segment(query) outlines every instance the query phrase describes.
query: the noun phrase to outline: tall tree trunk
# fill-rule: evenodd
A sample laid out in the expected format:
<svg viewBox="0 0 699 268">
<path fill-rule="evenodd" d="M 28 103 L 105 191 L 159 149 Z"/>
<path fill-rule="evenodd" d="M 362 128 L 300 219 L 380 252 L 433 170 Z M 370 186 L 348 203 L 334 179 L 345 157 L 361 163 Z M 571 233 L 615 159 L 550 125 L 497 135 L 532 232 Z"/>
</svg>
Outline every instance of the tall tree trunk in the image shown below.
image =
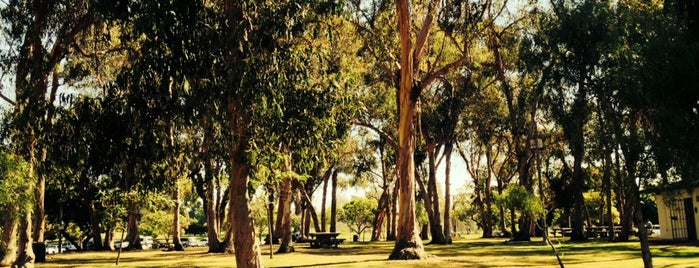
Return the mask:
<svg viewBox="0 0 699 268">
<path fill-rule="evenodd" d="M 488 230 L 488 229 L 484 220 L 486 218 L 485 203 L 482 197 L 482 191 L 483 187 L 480 179 L 476 177 L 473 181 L 475 185 L 474 193 L 475 195 L 474 205 L 476 205 L 478 213 L 483 221 L 481 224 L 481 228 L 483 232 L 481 238 L 488 238 L 492 237 L 492 230 Z"/>
<path fill-rule="evenodd" d="M 332 186 L 331 195 L 331 213 L 330 226 L 329 231 L 332 232 L 337 232 L 337 193 L 338 175 L 338 171 L 334 170 L 332 174 L 331 181 L 331 188 Z"/>
<path fill-rule="evenodd" d="M 446 244 L 451 244 L 452 242 L 451 210 L 451 178 L 450 174 L 451 170 L 451 157 L 453 146 L 450 141 L 445 146 L 444 155 L 445 153 L 445 193 L 444 216 L 444 235 Z"/>
<path fill-rule="evenodd" d="M 267 211 L 269 211 L 270 215 L 274 215 L 274 205 L 276 200 L 275 195 L 275 190 L 273 186 L 269 185 L 267 189 L 268 191 L 268 202 L 267 207 L 268 205 Z M 268 235 L 272 237 L 272 242 L 273 244 L 274 237 L 274 233 L 276 233 L 276 230 L 272 229 L 271 231 L 270 229 Z M 269 225 L 272 226 L 276 226 L 274 221 L 274 217 L 272 217 L 271 216 Z M 268 243 L 271 241 L 267 241 Z"/>
<path fill-rule="evenodd" d="M 613 216 L 612 209 L 612 193 L 611 170 L 612 159 L 611 156 L 611 151 L 605 150 L 604 170 L 603 179 L 605 183 L 605 190 L 606 220 L 608 228 L 608 237 L 611 242 L 614 239 L 615 235 Z"/>
<path fill-rule="evenodd" d="M 230 127 L 237 130 L 240 138 L 231 153 L 231 159 L 230 163 L 232 164 L 230 179 L 231 190 L 230 195 L 231 205 L 229 209 L 229 215 L 231 215 L 229 222 L 233 227 L 233 238 L 237 267 L 264 267 L 255 231 L 250 202 L 248 195 L 249 171 L 246 154 L 248 141 L 243 134 L 245 126 L 240 124 L 237 128 Z"/>
<path fill-rule="evenodd" d="M 379 241 L 381 237 L 381 233 L 384 221 L 388 212 L 388 204 L 389 200 L 387 191 L 388 187 L 387 185 L 384 185 L 383 189 L 378 205 L 378 211 L 375 215 L 373 222 L 371 241 Z"/>
<path fill-rule="evenodd" d="M 414 127 L 413 123 L 417 98 L 420 90 L 414 87 L 413 72 L 413 54 L 412 39 L 410 34 L 411 28 L 411 18 L 407 0 L 396 0 L 396 7 L 398 18 L 398 25 L 400 36 L 401 48 L 399 96 L 398 109 L 399 118 L 398 129 L 398 141 L 399 145 L 397 162 L 398 170 L 398 182 L 399 187 L 398 202 L 400 209 L 395 246 L 389 257 L 390 260 L 407 259 L 423 259 L 427 257 L 422 241 L 419 235 L 418 224 L 416 219 L 415 174 L 414 151 L 415 142 L 414 137 Z"/>
<path fill-rule="evenodd" d="M 10 267 L 15 261 L 17 256 L 18 244 L 17 237 L 19 225 L 15 215 L 9 215 L 5 220 L 3 224 L 2 241 L 6 247 L 4 254 L 0 260 L 0 267 Z M 19 209 L 15 208 L 15 213 L 19 213 Z"/>
<path fill-rule="evenodd" d="M 210 253 L 217 252 L 221 251 L 220 243 L 219 239 L 220 233 L 219 234 L 220 227 L 218 226 L 219 220 L 218 210 L 216 208 L 216 204 L 218 201 L 216 198 L 216 191 L 213 179 L 213 174 L 207 174 L 204 176 L 208 177 L 206 184 L 206 196 L 205 205 L 207 228 L 208 248 Z"/>
<path fill-rule="evenodd" d="M 427 184 L 422 178 L 420 172 L 416 172 L 415 177 L 417 189 L 417 196 L 422 197 L 422 201 L 424 204 L 425 211 L 428 217 L 428 222 L 421 226 L 420 234 L 420 238 L 424 240 L 428 240 L 432 234 L 430 233 L 431 225 L 434 221 L 433 219 L 434 215 L 432 200 L 429 196 L 427 188 Z M 416 200 L 416 202 L 420 202 L 420 200 Z M 424 227 L 427 226 L 427 228 Z"/>
<path fill-rule="evenodd" d="M 492 158 L 490 150 L 486 150 L 486 163 L 488 163 L 487 168 L 488 171 L 486 176 L 486 180 L 483 188 L 484 196 L 482 201 L 484 208 L 483 228 L 484 232 L 488 234 L 488 237 L 492 237 L 493 224 L 492 205 L 492 194 L 490 185 L 492 181 L 493 172 L 492 169 Z"/>
<path fill-rule="evenodd" d="M 278 190 L 277 207 L 277 211 L 274 229 L 273 237 L 274 243 L 283 237 L 284 233 L 283 227 L 284 221 L 284 216 L 283 212 L 285 211 L 284 207 L 287 202 L 291 202 L 291 198 L 290 194 L 286 195 L 284 193 L 283 185 Z"/>
<path fill-rule="evenodd" d="M 181 203 L 179 184 L 177 179 L 175 179 L 173 191 L 172 196 L 172 200 L 174 201 L 174 205 L 172 213 L 173 213 L 173 222 L 172 229 L 173 245 L 174 245 L 173 249 L 176 251 L 183 251 L 184 247 L 181 241 L 181 221 L 180 217 Z"/>
<path fill-rule="evenodd" d="M 324 177 L 323 182 L 323 187 L 321 205 L 321 231 L 324 232 L 326 231 L 327 222 L 326 219 L 326 207 L 327 193 L 328 183 L 329 177 Z"/>
<path fill-rule="evenodd" d="M 397 220 L 398 207 L 397 200 L 398 192 L 399 188 L 398 183 L 394 183 L 394 188 L 392 192 L 390 212 L 390 216 L 389 223 L 387 227 L 387 236 L 386 240 L 391 241 L 395 241 L 397 238 L 396 232 L 397 232 Z"/>
<path fill-rule="evenodd" d="M 583 229 L 584 223 L 585 208 L 584 201 L 583 192 L 585 188 L 585 173 L 582 167 L 582 163 L 584 160 L 585 145 L 584 136 L 584 127 L 587 110 L 586 86 L 579 84 L 579 91 L 574 102 L 572 110 L 573 121 L 568 136 L 571 153 L 574 159 L 573 173 L 571 186 L 573 190 L 573 195 L 572 197 L 574 201 L 571 240 L 578 241 L 587 240 L 587 236 Z"/>
<path fill-rule="evenodd" d="M 383 145 L 379 147 L 379 157 L 381 164 L 381 172 L 383 183 L 382 187 L 382 191 L 377 208 L 378 211 L 375 215 L 373 223 L 372 233 L 371 240 L 372 242 L 381 240 L 382 232 L 383 223 L 387 217 L 389 220 L 388 226 L 390 226 L 390 209 L 389 187 L 391 182 L 386 165 L 384 147 Z"/>
<path fill-rule="evenodd" d="M 500 204 L 498 205 L 499 211 L 499 215 L 501 219 L 500 222 L 499 227 L 505 237 L 511 237 L 512 233 L 507 230 L 506 225 L 506 217 L 505 213 L 506 209 L 504 205 Z M 497 183 L 497 190 L 499 195 L 502 195 L 503 192 L 505 187 L 505 183 L 503 182 L 502 178 L 498 178 Z"/>
<path fill-rule="evenodd" d="M 44 243 L 44 237 L 46 221 L 45 204 L 45 199 L 46 177 L 45 173 L 42 169 L 46 156 L 46 149 L 42 149 L 42 158 L 38 164 L 39 168 L 38 172 L 36 172 L 37 176 L 37 185 L 35 191 L 36 205 L 34 209 L 34 215 L 33 229 L 32 233 L 34 242 Z"/>
<path fill-rule="evenodd" d="M 294 182 L 299 190 L 301 195 L 302 202 L 305 202 L 305 209 L 307 214 L 307 223 L 303 235 L 307 235 L 308 234 L 311 222 L 313 223 L 316 232 L 321 232 L 321 227 L 319 224 L 318 217 L 309 195 L 306 190 L 300 182 L 294 180 Z"/>
<path fill-rule="evenodd" d="M 95 207 L 94 202 L 91 200 L 86 202 L 89 210 L 89 216 L 91 228 L 91 236 L 93 240 L 93 244 L 94 246 L 93 250 L 103 250 L 103 241 L 101 236 L 102 230 L 100 224 L 100 220 L 97 215 L 97 210 Z"/>
<path fill-rule="evenodd" d="M 653 268 L 652 259 L 652 255 L 650 249 L 648 238 L 648 234 L 647 230 L 643 221 L 643 216 L 641 210 L 641 205 L 639 195 L 639 189 L 637 183 L 634 189 L 634 199 L 636 200 L 635 205 L 634 213 L 635 217 L 635 223 L 638 228 L 638 235 L 640 242 L 642 257 L 644 265 L 644 268 Z M 635 185 L 635 179 L 634 182 Z"/>
<path fill-rule="evenodd" d="M 442 221 L 441 209 L 438 190 L 437 191 L 436 172 L 436 156 L 437 146 L 433 143 L 427 143 L 428 159 L 428 164 L 429 168 L 428 177 L 427 194 L 425 197 L 426 203 L 424 204 L 432 209 L 427 211 L 431 213 L 430 222 L 430 232 L 432 236 L 431 244 L 446 244 L 447 242 L 444 233 L 444 229 Z M 428 198 L 430 200 L 429 205 L 427 202 Z"/>
<path fill-rule="evenodd" d="M 17 258 L 15 263 L 16 267 L 25 267 L 30 268 L 34 267 L 35 255 L 33 251 L 32 244 L 32 226 L 33 220 L 31 211 L 26 211 L 21 221 L 19 237 L 18 253 Z"/>
<path fill-rule="evenodd" d="M 285 177 L 282 182 L 280 191 L 279 196 L 280 204 L 278 214 L 281 215 L 281 220 L 280 231 L 281 235 L 280 240 L 280 246 L 277 253 L 288 253 L 294 251 L 293 242 L 291 236 L 291 206 L 292 200 L 291 196 L 292 188 L 292 177 Z M 285 160 L 285 171 L 290 171 L 291 167 L 289 160 Z"/>
</svg>

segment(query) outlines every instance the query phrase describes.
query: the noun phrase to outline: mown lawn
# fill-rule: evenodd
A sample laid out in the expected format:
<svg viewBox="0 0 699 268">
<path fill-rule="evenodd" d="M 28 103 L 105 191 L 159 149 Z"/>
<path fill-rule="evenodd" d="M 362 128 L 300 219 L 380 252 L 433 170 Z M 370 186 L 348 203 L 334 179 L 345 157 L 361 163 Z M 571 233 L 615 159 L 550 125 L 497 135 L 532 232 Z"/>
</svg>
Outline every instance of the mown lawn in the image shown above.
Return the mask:
<svg viewBox="0 0 699 268">
<path fill-rule="evenodd" d="M 365 243 L 357 243 L 347 242 L 336 249 L 310 249 L 307 244 L 297 244 L 295 253 L 274 255 L 270 260 L 269 247 L 263 245 L 263 261 L 269 267 L 458 267 L 559 267 L 550 247 L 542 245 L 541 240 L 523 243 L 504 243 L 505 239 L 480 239 L 473 237 L 456 241 L 451 245 L 427 245 L 426 250 L 435 257 L 429 259 L 416 261 L 387 261 L 386 259 L 393 247 L 393 242 Z M 122 251 L 119 266 L 115 265 L 117 252 L 97 252 L 71 253 L 47 256 L 47 263 L 36 264 L 37 267 L 216 267 L 235 267 L 235 261 L 233 255 L 207 254 L 205 248 L 189 248 L 183 252 L 166 252 L 158 250 L 134 251 Z M 566 267 L 643 267 L 638 242 L 616 243 L 593 241 L 582 243 L 573 243 L 560 240 L 555 242 Z M 695 244 L 683 244 L 673 245 L 653 244 L 652 249 L 654 267 L 699 267 L 699 247 Z"/>
</svg>

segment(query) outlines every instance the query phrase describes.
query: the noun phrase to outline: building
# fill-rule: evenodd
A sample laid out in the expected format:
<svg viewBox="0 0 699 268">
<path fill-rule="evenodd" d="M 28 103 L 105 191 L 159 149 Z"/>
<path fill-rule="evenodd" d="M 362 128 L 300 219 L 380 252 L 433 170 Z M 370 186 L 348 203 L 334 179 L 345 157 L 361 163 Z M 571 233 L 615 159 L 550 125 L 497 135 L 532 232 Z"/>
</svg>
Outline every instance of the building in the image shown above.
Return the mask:
<svg viewBox="0 0 699 268">
<path fill-rule="evenodd" d="M 686 188 L 675 188 L 656 192 L 656 202 L 658 209 L 658 217 L 661 230 L 660 236 L 664 239 L 683 240 L 697 240 L 697 231 L 699 228 L 699 187 L 693 187 L 689 190 Z"/>
</svg>

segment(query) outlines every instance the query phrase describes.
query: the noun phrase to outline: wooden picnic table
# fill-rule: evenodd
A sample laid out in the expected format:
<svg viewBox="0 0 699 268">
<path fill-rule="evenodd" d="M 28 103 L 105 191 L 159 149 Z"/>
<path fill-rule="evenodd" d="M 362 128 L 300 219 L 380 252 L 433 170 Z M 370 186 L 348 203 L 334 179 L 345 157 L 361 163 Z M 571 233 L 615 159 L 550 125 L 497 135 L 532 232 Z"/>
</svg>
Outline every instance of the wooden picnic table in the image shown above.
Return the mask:
<svg viewBox="0 0 699 268">
<path fill-rule="evenodd" d="M 345 241 L 345 239 L 338 239 L 337 237 L 341 233 L 333 232 L 319 232 L 315 233 L 311 233 L 307 234 L 313 239 L 310 242 L 310 248 L 328 248 L 333 247 L 337 248 L 339 244 Z"/>
<path fill-rule="evenodd" d="M 570 236 L 571 231 L 572 233 L 572 228 L 568 227 L 553 227 L 552 229 L 554 237 L 556 237 L 558 232 L 560 232 L 562 236 Z"/>
<path fill-rule="evenodd" d="M 608 236 L 608 226 L 588 226 L 584 228 L 589 238 L 590 237 L 604 237 Z M 555 238 L 559 232 L 562 236 L 570 236 L 572 232 L 572 228 L 568 227 L 553 227 L 552 230 Z M 621 229 L 621 226 L 614 226 L 615 234 L 618 234 Z"/>
</svg>

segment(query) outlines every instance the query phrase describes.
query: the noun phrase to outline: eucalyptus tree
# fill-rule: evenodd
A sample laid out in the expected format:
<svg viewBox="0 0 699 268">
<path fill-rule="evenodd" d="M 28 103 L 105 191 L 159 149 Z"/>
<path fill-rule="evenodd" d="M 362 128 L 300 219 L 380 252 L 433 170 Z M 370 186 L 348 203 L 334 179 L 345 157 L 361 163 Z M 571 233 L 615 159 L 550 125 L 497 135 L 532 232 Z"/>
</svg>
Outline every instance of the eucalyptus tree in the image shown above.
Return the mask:
<svg viewBox="0 0 699 268">
<path fill-rule="evenodd" d="M 33 237 L 29 239 L 24 238 L 28 244 L 22 249 L 28 258 L 18 261 L 18 266 L 33 262 L 33 255 L 30 245 L 32 241 L 43 242 L 45 223 L 44 196 L 46 177 L 44 166 L 46 152 L 41 141 L 53 117 L 53 109 L 62 76 L 59 72 L 73 50 L 78 50 L 77 39 L 91 30 L 98 30 L 93 25 L 104 25 L 104 21 L 118 21 L 121 7 L 112 3 L 72 1 L 11 1 L 2 7 L 3 29 L 8 40 L 9 45 L 3 53 L 4 66 L 8 68 L 7 72 L 14 74 L 15 100 L 2 98 L 13 106 L 12 114 L 15 121 L 13 128 L 21 131 L 21 135 L 13 136 L 12 140 L 18 153 L 28 161 L 31 169 L 35 171 L 38 179 L 36 188 L 37 204 L 34 214 L 34 220 L 23 225 L 31 231 L 21 232 L 23 236 L 27 233 L 33 233 Z"/>
<path fill-rule="evenodd" d="M 579 3 L 573 3 L 553 2 L 553 14 L 543 20 L 541 25 L 545 28 L 543 32 L 546 37 L 537 40 L 547 55 L 541 55 L 542 64 L 551 66 L 550 75 L 545 76 L 546 86 L 545 99 L 553 117 L 564 131 L 573 160 L 572 175 L 570 185 L 573 191 L 570 197 L 573 201 L 573 229 L 571 240 L 583 240 L 587 238 L 583 228 L 584 220 L 584 200 L 582 194 L 586 190 L 584 163 L 586 155 L 585 142 L 586 131 L 585 127 L 589 120 L 591 95 L 594 87 L 600 85 L 601 76 L 598 74 L 611 38 L 611 14 L 608 4 L 591 1 L 584 1 Z"/>
<path fill-rule="evenodd" d="M 617 23 L 614 28 L 617 38 L 608 66 L 609 72 L 606 82 L 610 90 L 597 93 L 603 116 L 609 119 L 614 141 L 618 146 L 614 151 L 617 168 L 615 172 L 620 178 L 617 182 L 619 190 L 616 195 L 625 197 L 619 207 L 622 217 L 622 223 L 632 223 L 639 227 L 642 254 L 645 267 L 652 267 L 652 259 L 643 222 L 648 216 L 642 214 L 640 189 L 654 183 L 661 187 L 672 182 L 672 176 L 679 175 L 685 183 L 691 183 L 696 174 L 696 158 L 686 153 L 696 149 L 694 135 L 684 136 L 685 131 L 696 132 L 699 97 L 696 93 L 697 72 L 696 21 L 688 18 L 688 14 L 697 15 L 696 5 L 680 1 L 666 1 L 662 7 L 659 3 L 643 3 L 630 1 L 621 3 L 616 10 Z M 639 24 L 648 25 L 648 29 L 634 27 Z M 623 230 L 619 238 L 626 238 Z"/>
<path fill-rule="evenodd" d="M 436 86 L 425 92 L 421 99 L 421 110 L 419 124 L 420 129 L 425 141 L 427 150 L 428 168 L 427 195 L 425 200 L 426 208 L 430 222 L 430 230 L 432 237 L 431 243 L 442 244 L 451 243 L 450 210 L 451 206 L 450 173 L 450 160 L 453 147 L 456 142 L 456 132 L 465 103 L 466 92 L 471 88 L 467 86 L 454 86 L 451 81 L 444 79 Z M 446 160 L 444 217 L 441 216 L 440 197 L 437 190 L 436 173 L 438 151 L 442 151 Z M 469 77 L 459 77 L 458 79 L 469 80 Z"/>
<path fill-rule="evenodd" d="M 291 72 L 292 67 L 301 65 L 303 57 L 293 50 L 307 26 L 321 15 L 338 9 L 337 3 L 325 1 L 273 3 L 269 2 L 255 3 L 229 0 L 223 2 L 223 11 L 225 22 L 223 27 L 224 49 L 222 81 L 226 85 L 223 90 L 223 107 L 226 107 L 226 128 L 230 135 L 232 143 L 229 151 L 230 195 L 228 221 L 235 224 L 235 228 L 230 228 L 225 236 L 234 238 L 237 267 L 263 267 L 254 230 L 248 194 L 250 175 L 255 173 L 253 164 L 257 162 L 256 156 L 252 154 L 259 139 L 264 139 L 263 124 L 258 123 L 267 115 L 272 115 L 275 119 L 284 117 L 282 95 L 290 89 L 305 86 L 293 84 L 306 82 L 302 72 Z M 317 88 L 307 88 L 306 92 L 295 92 L 317 97 Z M 279 144 L 283 147 L 293 145 L 287 142 Z M 269 148 L 267 142 L 263 148 Z M 298 109 L 300 115 L 303 109 Z"/>
<path fill-rule="evenodd" d="M 353 1 L 352 13 L 356 14 L 359 33 L 370 33 L 366 36 L 390 36 L 376 41 L 367 50 L 377 56 L 378 69 L 386 75 L 390 87 L 396 87 L 397 112 L 398 118 L 397 143 L 398 197 L 401 210 L 398 226 L 396 243 L 390 259 L 413 259 L 426 257 L 421 239 L 418 236 L 417 226 L 414 213 L 416 204 L 415 193 L 414 128 L 413 124 L 418 100 L 423 90 L 429 88 L 441 77 L 461 67 L 469 58 L 467 51 L 470 45 L 468 35 L 474 23 L 480 22 L 479 17 L 469 17 L 491 1 L 481 1 L 474 5 L 465 1 L 438 1 L 412 2 L 406 0 L 396 1 L 394 11 L 388 1 L 365 3 L 361 1 Z M 434 49 L 431 44 L 435 43 L 431 38 L 455 48 L 458 53 L 447 55 L 440 53 L 440 48 Z M 398 27 L 386 29 L 381 27 L 392 20 L 398 23 Z M 440 35 L 433 34 L 438 30 L 443 30 L 448 34 Z M 391 32 L 398 36 L 398 40 L 391 38 Z M 398 68 L 393 67 L 394 62 L 398 62 Z M 400 43 L 400 50 L 396 49 Z"/>
<path fill-rule="evenodd" d="M 7 152 L 3 147 L 0 152 L 0 215 L 2 242 L 0 249 L 0 266 L 5 267 L 9 267 L 14 266 L 18 257 L 17 253 L 22 251 L 22 243 L 18 245 L 17 240 L 20 222 L 25 215 L 27 215 L 27 211 L 31 211 L 34 204 L 34 196 L 35 178 L 32 178 L 32 173 L 27 162 L 18 156 Z"/>
<path fill-rule="evenodd" d="M 466 164 L 466 169 L 473 179 L 475 198 L 474 202 L 477 207 L 481 220 L 479 224 L 483 232 L 482 237 L 486 238 L 491 237 L 494 225 L 493 198 L 493 183 L 495 181 L 497 193 L 501 194 L 513 178 L 516 168 L 512 163 L 513 154 L 510 153 L 510 137 L 507 133 L 507 123 L 506 108 L 502 100 L 502 93 L 494 86 L 493 77 L 484 72 L 483 75 L 475 75 L 461 83 L 460 87 L 470 88 L 466 108 L 462 117 L 462 128 L 460 132 L 458 152 Z M 502 224 L 500 228 L 505 236 L 510 237 L 511 233 Z M 499 218 L 504 219 L 504 211 L 501 207 Z"/>
</svg>

